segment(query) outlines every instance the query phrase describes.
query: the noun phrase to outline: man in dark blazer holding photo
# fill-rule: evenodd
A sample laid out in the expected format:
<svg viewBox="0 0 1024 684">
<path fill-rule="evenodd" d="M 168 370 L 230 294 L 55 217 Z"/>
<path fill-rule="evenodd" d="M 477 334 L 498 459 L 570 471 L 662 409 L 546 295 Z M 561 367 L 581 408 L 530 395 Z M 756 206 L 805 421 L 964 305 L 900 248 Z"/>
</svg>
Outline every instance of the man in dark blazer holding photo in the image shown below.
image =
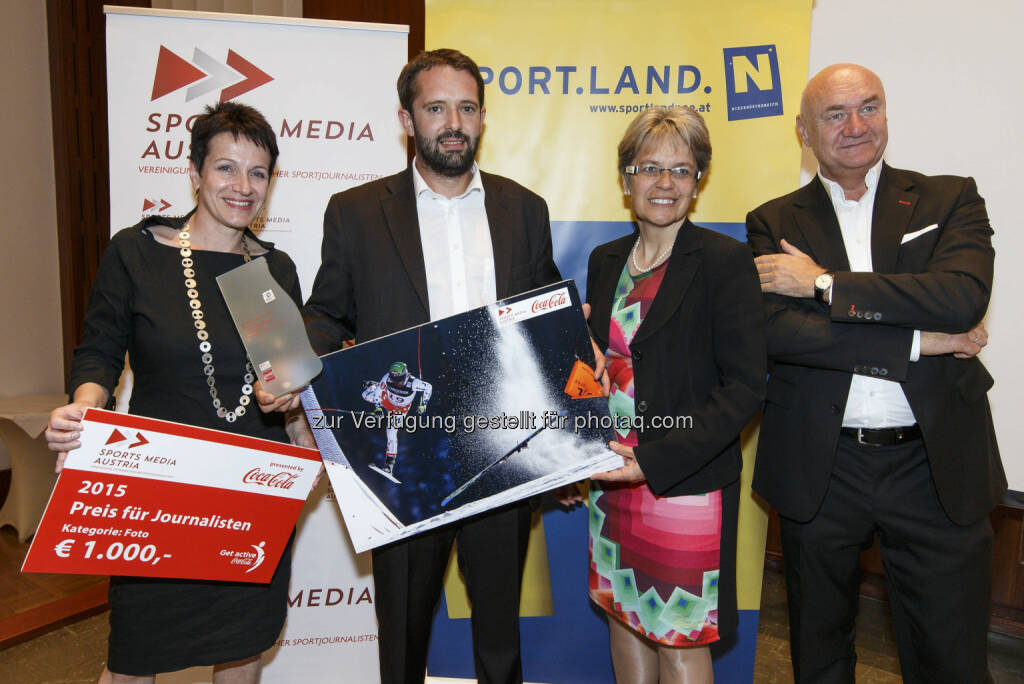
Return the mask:
<svg viewBox="0 0 1024 684">
<path fill-rule="evenodd" d="M 860 574 L 859 554 L 878 534 L 886 571 L 904 682 L 988 682 L 986 642 L 991 590 L 992 530 L 987 516 L 1007 489 L 986 395 L 993 381 L 976 355 L 988 341 L 982 324 L 991 291 L 994 252 L 984 203 L 971 178 L 931 176 L 895 169 L 881 162 L 888 135 L 883 85 L 875 74 L 858 65 L 838 64 L 824 69 L 807 83 L 797 121 L 798 132 L 820 163 L 817 176 L 802 189 L 762 205 L 747 216 L 748 233 L 765 296 L 770 373 L 753 486 L 780 514 L 794 673 L 798 682 L 854 682 L 854 630 Z"/>
<path fill-rule="evenodd" d="M 544 200 L 511 180 L 479 171 L 474 159 L 484 119 L 484 83 L 476 64 L 460 52 L 444 49 L 422 53 L 405 66 L 398 80 L 401 125 L 416 145 L 416 159 L 406 171 L 333 195 L 325 212 L 321 266 L 303 311 L 311 341 L 318 354 L 336 351 L 347 338 L 362 342 L 490 303 L 561 279 L 553 260 L 548 211 Z M 373 564 L 382 684 L 423 683 L 430 632 L 453 542 L 457 542 L 459 568 L 465 579 L 471 603 L 474 662 L 479 682 L 506 683 L 522 682 L 518 612 L 521 580 L 530 526 L 530 503 L 520 502 L 373 550 Z"/>
</svg>

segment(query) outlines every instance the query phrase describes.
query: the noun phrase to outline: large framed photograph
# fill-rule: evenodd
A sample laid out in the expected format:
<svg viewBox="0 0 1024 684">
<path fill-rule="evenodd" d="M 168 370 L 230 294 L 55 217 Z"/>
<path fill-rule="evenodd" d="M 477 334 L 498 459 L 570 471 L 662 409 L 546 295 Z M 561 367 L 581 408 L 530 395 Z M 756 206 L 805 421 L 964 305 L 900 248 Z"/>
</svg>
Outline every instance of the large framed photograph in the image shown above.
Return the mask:
<svg viewBox="0 0 1024 684">
<path fill-rule="evenodd" d="M 566 281 L 323 356 L 324 373 L 303 393 L 303 402 L 356 551 L 371 548 L 621 466 L 623 461 L 606 447 L 614 435 L 605 397 L 593 377 L 594 355 L 574 282 Z"/>
</svg>

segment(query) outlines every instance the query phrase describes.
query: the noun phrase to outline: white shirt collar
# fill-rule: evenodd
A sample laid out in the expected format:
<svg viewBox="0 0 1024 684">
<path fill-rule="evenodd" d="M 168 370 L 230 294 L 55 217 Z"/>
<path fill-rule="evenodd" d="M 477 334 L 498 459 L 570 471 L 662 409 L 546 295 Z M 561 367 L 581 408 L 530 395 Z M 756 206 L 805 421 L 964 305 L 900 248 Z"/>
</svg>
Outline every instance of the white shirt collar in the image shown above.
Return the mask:
<svg viewBox="0 0 1024 684">
<path fill-rule="evenodd" d="M 412 170 L 415 195 L 419 197 L 426 193 L 437 198 L 443 198 L 443 196 L 431 189 L 418 170 L 416 163 L 415 157 L 412 164 Z M 468 196 L 471 192 L 484 190 L 478 166 L 474 160 L 471 170 L 472 176 L 469 184 L 464 193 L 452 198 L 453 200 L 462 199 Z"/>
<path fill-rule="evenodd" d="M 847 200 L 843 189 L 838 183 L 823 176 L 820 165 L 817 174 L 819 178 L 829 193 L 834 203 L 839 202 L 855 202 L 852 200 Z M 868 190 L 862 198 L 868 196 L 873 196 L 873 191 L 877 185 L 879 178 L 883 161 L 880 159 L 874 166 L 869 169 L 865 176 L 865 184 Z"/>
</svg>

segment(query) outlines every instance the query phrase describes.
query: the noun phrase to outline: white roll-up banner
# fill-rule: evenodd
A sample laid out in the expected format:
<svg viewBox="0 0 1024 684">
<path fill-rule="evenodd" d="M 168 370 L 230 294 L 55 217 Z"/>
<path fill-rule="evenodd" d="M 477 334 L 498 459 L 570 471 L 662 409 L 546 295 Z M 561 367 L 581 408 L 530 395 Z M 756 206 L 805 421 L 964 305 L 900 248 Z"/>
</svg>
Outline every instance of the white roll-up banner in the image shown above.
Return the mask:
<svg viewBox="0 0 1024 684">
<path fill-rule="evenodd" d="M 397 119 L 396 78 L 407 57 L 408 27 L 231 14 L 106 7 L 111 233 L 151 215 L 181 216 L 191 210 L 195 202 L 187 176 L 190 124 L 206 105 L 231 99 L 260 109 L 277 134 L 280 153 L 267 206 L 253 230 L 288 253 L 296 263 L 304 296 L 308 295 L 319 263 L 323 211 L 331 194 L 397 171 L 406 165 L 405 138 Z M 300 519 L 294 551 L 287 623 L 278 645 L 265 656 L 264 683 L 337 681 L 341 671 L 346 681 L 378 682 L 376 627 L 368 553 L 356 557 L 325 479 L 311 496 Z M 211 681 L 211 668 L 197 668 L 159 677 L 158 682 L 181 684 Z"/>
</svg>

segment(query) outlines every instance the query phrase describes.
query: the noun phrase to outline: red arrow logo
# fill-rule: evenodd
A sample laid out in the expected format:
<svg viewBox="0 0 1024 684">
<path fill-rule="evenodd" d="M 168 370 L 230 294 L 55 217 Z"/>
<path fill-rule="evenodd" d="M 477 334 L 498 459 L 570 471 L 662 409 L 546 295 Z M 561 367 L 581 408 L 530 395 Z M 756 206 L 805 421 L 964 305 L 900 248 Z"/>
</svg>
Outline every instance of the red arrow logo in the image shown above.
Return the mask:
<svg viewBox="0 0 1024 684">
<path fill-rule="evenodd" d="M 128 446 L 129 449 L 137 447 L 149 443 L 147 439 L 143 436 L 141 432 L 137 432 L 137 437 L 138 441 Z"/>
<path fill-rule="evenodd" d="M 151 97 L 152 101 L 189 84 L 205 78 L 207 74 L 161 45 L 159 51 L 157 65 Z"/>
<path fill-rule="evenodd" d="M 116 429 L 114 429 L 105 444 L 109 445 L 110 444 L 126 440 L 126 437 Z"/>
<path fill-rule="evenodd" d="M 172 206 L 172 204 L 164 199 L 159 200 L 160 206 L 156 210 L 157 214 L 163 212 Z M 144 212 L 157 206 L 156 202 L 148 199 L 149 198 L 144 198 L 142 209 Z"/>
<path fill-rule="evenodd" d="M 273 80 L 273 78 L 229 48 L 226 63 L 246 78 L 242 81 L 221 91 L 220 103 L 227 101 L 265 84 Z"/>
</svg>

